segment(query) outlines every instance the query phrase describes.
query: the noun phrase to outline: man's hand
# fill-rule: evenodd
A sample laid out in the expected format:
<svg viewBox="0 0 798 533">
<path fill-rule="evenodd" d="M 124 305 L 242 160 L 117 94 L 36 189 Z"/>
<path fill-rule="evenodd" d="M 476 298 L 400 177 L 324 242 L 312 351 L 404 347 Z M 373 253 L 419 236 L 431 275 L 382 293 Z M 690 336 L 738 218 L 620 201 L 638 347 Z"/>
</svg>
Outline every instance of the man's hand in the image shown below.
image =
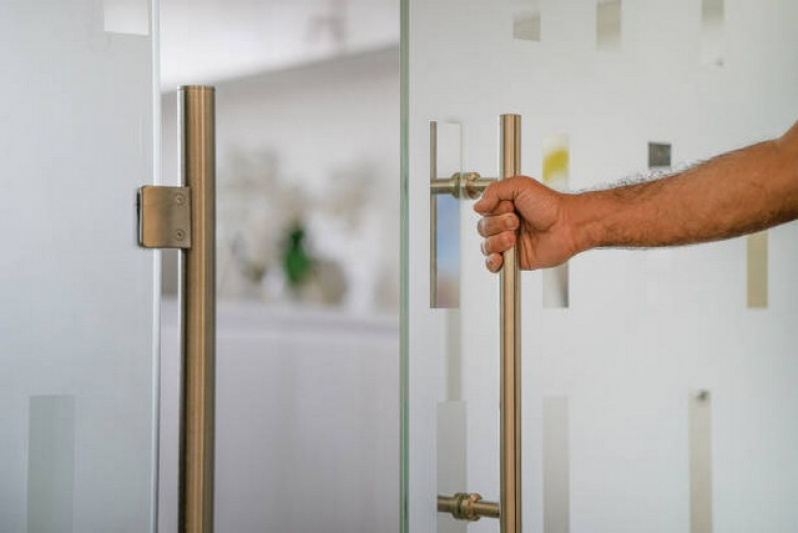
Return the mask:
<svg viewBox="0 0 798 533">
<path fill-rule="evenodd" d="M 494 273 L 502 267 L 502 253 L 516 244 L 522 270 L 557 266 L 577 253 L 596 247 L 647 247 L 691 244 L 735 237 L 798 219 L 798 122 L 778 139 L 757 144 L 719 156 L 684 172 L 653 181 L 578 194 L 560 194 L 529 178 L 518 176 L 491 184 L 473 208 L 484 217 L 479 222 L 479 233 L 485 238 L 482 247 L 488 269 Z"/>
<path fill-rule="evenodd" d="M 518 243 L 518 255 L 521 268 L 528 270 L 556 266 L 566 261 L 579 251 L 566 209 L 567 195 L 556 192 L 528 177 L 519 176 L 491 183 L 473 209 L 484 217 L 478 223 L 478 232 L 485 238 L 481 249 L 486 258 L 486 266 L 492 272 L 500 271 L 503 261 L 501 253 Z"/>
</svg>

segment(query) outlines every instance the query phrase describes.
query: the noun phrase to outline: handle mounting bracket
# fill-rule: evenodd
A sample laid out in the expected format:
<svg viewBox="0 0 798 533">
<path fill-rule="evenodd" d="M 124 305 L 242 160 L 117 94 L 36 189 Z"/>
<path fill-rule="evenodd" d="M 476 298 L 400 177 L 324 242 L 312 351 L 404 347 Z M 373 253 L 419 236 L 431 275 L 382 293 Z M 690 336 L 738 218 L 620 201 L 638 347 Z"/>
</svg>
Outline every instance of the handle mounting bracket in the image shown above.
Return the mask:
<svg viewBox="0 0 798 533">
<path fill-rule="evenodd" d="M 450 513 L 454 519 L 472 522 L 479 520 L 482 516 L 496 518 L 500 518 L 500 508 L 498 503 L 482 501 L 482 496 L 477 493 L 457 493 L 452 496 L 438 496 L 438 512 L 445 513 Z"/>
<path fill-rule="evenodd" d="M 460 199 L 478 199 L 490 183 L 497 180 L 496 178 L 483 178 L 478 172 L 457 172 L 447 179 L 432 179 L 430 185 L 432 195 L 448 194 Z"/>
<path fill-rule="evenodd" d="M 149 248 L 168 248 L 187 249 L 191 248 L 191 212 L 190 191 L 188 187 L 144 186 L 138 190 L 138 239 L 140 247 Z"/>
</svg>

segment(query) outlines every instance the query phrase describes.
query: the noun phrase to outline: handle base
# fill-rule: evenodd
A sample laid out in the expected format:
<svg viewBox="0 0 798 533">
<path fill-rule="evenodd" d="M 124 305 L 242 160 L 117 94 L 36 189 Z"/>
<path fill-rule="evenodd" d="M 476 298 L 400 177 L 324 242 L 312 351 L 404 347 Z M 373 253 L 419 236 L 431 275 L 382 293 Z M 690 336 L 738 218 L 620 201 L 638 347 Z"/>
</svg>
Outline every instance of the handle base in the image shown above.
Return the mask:
<svg viewBox="0 0 798 533">
<path fill-rule="evenodd" d="M 450 513 L 454 519 L 472 522 L 479 520 L 481 517 L 500 518 L 500 508 L 498 503 L 482 501 L 482 496 L 477 493 L 457 493 L 452 496 L 448 496 L 438 495 L 438 512 L 443 513 Z"/>
</svg>

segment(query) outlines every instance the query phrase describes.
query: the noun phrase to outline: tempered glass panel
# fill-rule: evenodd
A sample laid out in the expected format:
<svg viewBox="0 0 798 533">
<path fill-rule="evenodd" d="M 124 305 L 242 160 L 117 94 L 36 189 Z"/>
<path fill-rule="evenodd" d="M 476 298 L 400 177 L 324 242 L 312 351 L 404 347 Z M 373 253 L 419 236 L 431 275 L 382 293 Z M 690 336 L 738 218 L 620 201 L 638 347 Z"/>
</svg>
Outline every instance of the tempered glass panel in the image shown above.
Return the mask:
<svg viewBox="0 0 798 533">
<path fill-rule="evenodd" d="M 714 530 L 787 531 L 798 529 L 798 509 L 790 503 L 798 488 L 798 369 L 793 352 L 798 339 L 797 225 L 789 224 L 769 232 L 766 263 L 748 261 L 758 242 L 742 238 L 698 246 L 656 251 L 595 250 L 573 258 L 569 263 L 568 312 L 544 312 L 543 273 L 522 272 L 523 500 L 526 532 L 544 531 L 547 456 L 546 435 L 567 439 L 568 479 L 548 492 L 567 504 L 567 528 L 592 532 L 689 531 L 692 508 L 706 516 L 709 502 Z M 497 172 L 498 150 L 497 117 L 504 112 L 523 115 L 522 172 L 544 179 L 546 138 L 551 132 L 568 131 L 570 190 L 579 191 L 658 176 L 667 168 L 681 169 L 719 154 L 780 135 L 796 120 L 784 109 L 798 109 L 798 43 L 794 30 L 798 6 L 793 0 L 756 2 L 667 2 L 623 3 L 620 53 L 606 54 L 596 48 L 601 6 L 614 3 L 589 0 L 542 2 L 544 36 L 532 46 L 518 41 L 518 17 L 533 4 L 520 1 L 410 0 L 404 1 L 404 274 L 403 346 L 405 467 L 404 531 L 419 533 L 437 531 L 436 494 L 453 489 L 437 477 L 443 450 L 437 441 L 439 403 L 448 401 L 448 318 L 427 308 L 428 122 L 438 116 L 462 124 L 462 171 Z M 499 499 L 499 299 L 497 278 L 485 271 L 475 227 L 478 217 L 466 206 L 461 213 L 459 401 L 465 408 L 465 492 L 479 492 L 487 501 Z M 712 390 L 711 432 L 685 408 L 685 396 L 699 389 Z M 567 398 L 567 431 L 547 418 L 545 398 Z M 748 289 L 768 296 L 766 309 L 749 309 Z M 495 531 L 498 524 L 486 518 L 468 527 L 471 532 Z M 708 477 L 703 457 L 711 458 L 711 487 L 690 492 Z M 768 273 L 764 294 L 756 271 Z"/>
<path fill-rule="evenodd" d="M 4 69 L 0 129 L 3 162 L 0 216 L 4 248 L 0 258 L 0 433 L 0 530 L 7 532 L 142 532 L 151 530 L 155 481 L 153 474 L 154 453 L 155 273 L 154 254 L 136 246 L 135 189 L 153 181 L 153 42 L 151 36 L 107 33 L 104 4 L 93 0 L 58 2 L 39 0 L 11 0 L 0 3 L 0 63 Z"/>
</svg>

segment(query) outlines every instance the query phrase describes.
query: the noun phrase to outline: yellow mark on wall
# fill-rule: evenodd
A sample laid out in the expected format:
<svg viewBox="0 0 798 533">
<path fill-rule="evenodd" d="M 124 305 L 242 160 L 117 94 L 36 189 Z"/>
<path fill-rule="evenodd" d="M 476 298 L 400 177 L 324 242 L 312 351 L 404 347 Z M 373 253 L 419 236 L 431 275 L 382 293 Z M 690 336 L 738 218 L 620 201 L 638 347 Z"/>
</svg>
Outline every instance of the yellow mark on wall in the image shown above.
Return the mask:
<svg viewBox="0 0 798 533">
<path fill-rule="evenodd" d="M 570 157 L 568 136 L 564 134 L 558 134 L 550 136 L 544 140 L 543 147 L 543 168 L 542 179 L 545 184 L 555 189 L 563 191 L 568 188 Z"/>
<path fill-rule="evenodd" d="M 569 170 L 570 163 L 569 140 L 568 136 L 564 134 L 556 134 L 547 137 L 543 143 L 543 159 L 542 182 L 554 190 L 564 192 L 568 190 Z M 568 263 L 543 271 L 543 304 L 545 308 L 567 308 L 569 304 L 569 284 Z"/>
<path fill-rule="evenodd" d="M 564 175 L 567 176 L 569 167 L 569 153 L 567 149 L 557 149 L 544 155 L 543 170 L 543 179 L 545 183 L 549 183 Z"/>
</svg>

